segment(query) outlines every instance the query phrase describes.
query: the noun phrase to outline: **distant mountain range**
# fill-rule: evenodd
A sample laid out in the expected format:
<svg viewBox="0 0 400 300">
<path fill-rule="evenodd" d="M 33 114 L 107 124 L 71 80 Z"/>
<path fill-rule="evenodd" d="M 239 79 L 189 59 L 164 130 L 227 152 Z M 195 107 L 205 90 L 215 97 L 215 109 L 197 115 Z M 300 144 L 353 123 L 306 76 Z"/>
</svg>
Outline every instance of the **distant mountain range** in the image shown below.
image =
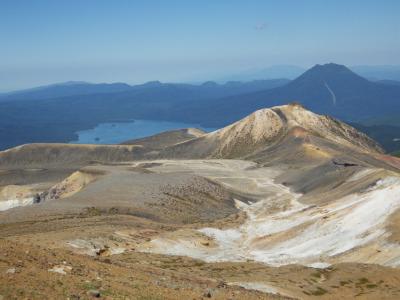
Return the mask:
<svg viewBox="0 0 400 300">
<path fill-rule="evenodd" d="M 0 94 L 0 101 L 15 100 L 41 99 L 45 99 L 69 96 L 81 95 L 85 95 L 99 93 L 110 93 L 126 91 L 132 87 L 127 84 L 123 83 L 116 83 L 106 84 L 108 83 L 95 84 L 84 82 L 80 82 L 72 81 L 70 82 L 60 83 L 44 86 L 28 89 L 13 92 L 2 94 Z"/>
<path fill-rule="evenodd" d="M 205 127 L 222 127 L 247 115 L 258 109 L 295 102 L 300 102 L 307 108 L 319 113 L 328 114 L 348 122 L 373 125 L 372 120 L 387 118 L 391 120 L 392 130 L 384 131 L 385 139 L 379 139 L 384 134 L 376 134 L 377 127 L 374 128 L 374 137 L 380 142 L 396 139 L 396 129 L 400 122 L 400 86 L 391 82 L 372 82 L 356 74 L 344 66 L 335 64 L 315 65 L 292 81 L 285 79 L 259 80 L 247 82 L 232 81 L 222 84 L 207 82 L 200 85 L 151 82 L 141 85 L 131 86 L 123 83 L 103 84 L 93 84 L 82 82 L 72 82 L 11 93 L 0 96 L 0 149 L 31 142 L 62 142 L 76 140 L 76 131 L 90 128 L 100 123 L 122 120 L 141 119 L 176 121 L 201 124 Z M 396 149 L 397 142 L 384 147 L 390 151 Z M 365 132 L 370 127 L 364 127 Z"/>
<path fill-rule="evenodd" d="M 317 65 L 310 69 L 294 80 L 283 86 L 272 89 L 217 99 L 208 105 L 187 103 L 178 108 L 181 112 L 190 110 L 197 113 L 192 116 L 186 116 L 196 122 L 204 121 L 203 115 L 207 115 L 208 125 L 218 126 L 227 124 L 241 118 L 255 110 L 269 106 L 281 105 L 292 102 L 300 102 L 306 107 L 318 113 L 328 114 L 346 121 L 358 122 L 386 115 L 400 114 L 400 86 L 372 82 L 356 74 L 344 66 L 335 64 L 327 64 L 325 65 Z"/>
<path fill-rule="evenodd" d="M 304 73 L 307 69 L 298 66 L 290 65 L 275 65 L 266 68 L 249 70 L 222 78 L 218 81 L 227 81 L 232 80 L 241 81 L 245 81 L 261 79 L 282 78 L 294 79 Z M 349 69 L 363 77 L 373 81 L 400 81 L 400 66 L 392 65 L 361 65 L 357 66 L 350 66 Z"/>
<path fill-rule="evenodd" d="M 0 150 L 29 142 L 64 142 L 78 139 L 75 132 L 79 130 L 88 129 L 100 123 L 105 122 L 128 120 L 135 118 L 159 120 L 172 120 L 176 117 L 168 113 L 185 102 L 196 103 L 228 96 L 269 89 L 287 84 L 289 80 L 281 79 L 275 80 L 262 80 L 243 83 L 239 82 L 229 82 L 222 85 L 211 81 L 200 85 L 180 84 L 164 84 L 157 81 L 135 86 L 131 86 L 124 84 L 94 84 L 84 83 L 58 84 L 19 92 L 9 93 L 0 97 Z"/>
<path fill-rule="evenodd" d="M 201 97 L 216 97 L 244 93 L 278 87 L 287 83 L 291 80 L 285 79 L 270 79 L 268 80 L 255 80 L 247 82 L 231 81 L 221 84 L 211 81 L 205 82 L 199 85 L 174 83 L 162 83 L 158 81 L 153 81 L 138 85 L 131 86 L 125 83 L 101 83 L 97 84 L 85 82 L 74 82 L 74 81 L 43 86 L 9 93 L 0 94 L 0 101 L 38 100 L 47 99 L 55 99 L 64 97 L 77 96 L 100 94 L 112 94 L 122 92 L 127 92 L 126 94 L 141 92 L 152 89 L 166 88 L 177 89 L 181 89 L 188 92 L 196 92 L 200 93 Z"/>
</svg>

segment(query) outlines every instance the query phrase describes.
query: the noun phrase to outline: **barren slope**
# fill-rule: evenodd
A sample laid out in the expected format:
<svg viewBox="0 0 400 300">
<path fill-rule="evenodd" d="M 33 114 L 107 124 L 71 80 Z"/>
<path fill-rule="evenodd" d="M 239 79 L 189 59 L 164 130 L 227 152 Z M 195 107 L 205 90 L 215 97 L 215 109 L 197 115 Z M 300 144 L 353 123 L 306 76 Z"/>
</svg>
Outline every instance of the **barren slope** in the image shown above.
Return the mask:
<svg viewBox="0 0 400 300">
<path fill-rule="evenodd" d="M 195 128 L 187 128 L 185 129 L 181 129 L 164 132 L 148 137 L 137 139 L 131 140 L 121 143 L 127 145 L 140 145 L 150 150 L 160 150 L 166 147 L 170 146 L 196 138 L 201 136 L 205 134 L 205 132 L 199 129 Z"/>
<path fill-rule="evenodd" d="M 398 299 L 400 295 L 400 248 L 399 243 L 400 229 L 400 159 L 384 155 L 378 144 L 348 125 L 328 117 L 314 114 L 297 105 L 287 105 L 258 111 L 231 125 L 211 133 L 176 131 L 134 141 L 132 145 L 101 146 L 87 145 L 36 144 L 17 147 L 0 153 L 0 207 L 8 209 L 0 212 L 1 252 L 8 255 L 0 260 L 0 295 L 10 298 L 20 296 L 37 299 L 71 297 L 86 297 L 89 289 L 98 288 L 104 298 L 113 299 L 127 297 L 195 298 L 208 297 L 219 299 L 272 299 L 280 297 L 340 299 Z M 24 252 L 28 260 L 21 263 Z"/>
<path fill-rule="evenodd" d="M 143 151 L 141 146 L 125 145 L 100 145 L 66 144 L 29 144 L 23 145 L 0 152 L 0 169 L 19 169 L 41 167 L 68 168 L 79 167 L 98 162 L 103 163 L 109 163 L 133 160 L 140 157 Z"/>
<path fill-rule="evenodd" d="M 296 104 L 292 104 L 259 110 L 243 119 L 223 128 L 195 139 L 172 146 L 160 152 L 160 156 L 165 158 L 174 157 L 180 157 L 191 158 L 195 157 L 202 158 L 210 157 L 217 158 L 243 158 L 269 147 L 280 142 L 289 133 L 296 129 L 301 132 L 302 131 L 312 136 L 321 137 L 329 141 L 363 152 L 368 152 L 383 153 L 382 148 L 375 142 L 352 127 L 335 119 L 325 116 L 318 115 L 311 112 Z"/>
</svg>

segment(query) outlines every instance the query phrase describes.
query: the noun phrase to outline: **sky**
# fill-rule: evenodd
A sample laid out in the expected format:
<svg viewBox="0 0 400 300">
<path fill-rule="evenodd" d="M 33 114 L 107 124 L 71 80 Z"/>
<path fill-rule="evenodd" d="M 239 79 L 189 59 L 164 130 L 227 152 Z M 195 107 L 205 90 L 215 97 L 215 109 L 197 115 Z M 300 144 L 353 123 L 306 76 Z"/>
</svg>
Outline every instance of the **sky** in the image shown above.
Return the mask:
<svg viewBox="0 0 400 300">
<path fill-rule="evenodd" d="M 207 80 L 249 70 L 284 64 L 308 67 L 318 63 L 334 62 L 349 65 L 400 65 L 400 0 L 279 0 L 274 1 L 262 0 L 201 0 L 141 0 L 103 0 L 0 0 L 0 92 L 64 81 L 115 82 L 140 83 L 152 80 L 171 82 L 186 82 Z"/>
</svg>

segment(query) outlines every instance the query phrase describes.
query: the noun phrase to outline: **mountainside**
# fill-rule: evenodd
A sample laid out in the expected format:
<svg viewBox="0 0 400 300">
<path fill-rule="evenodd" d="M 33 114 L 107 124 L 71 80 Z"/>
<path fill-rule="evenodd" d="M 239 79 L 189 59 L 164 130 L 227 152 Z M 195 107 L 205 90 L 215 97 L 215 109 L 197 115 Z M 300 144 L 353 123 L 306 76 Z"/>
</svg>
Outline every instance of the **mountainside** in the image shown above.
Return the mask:
<svg viewBox="0 0 400 300">
<path fill-rule="evenodd" d="M 375 142 L 365 135 L 348 125 L 332 118 L 315 114 L 305 109 L 301 106 L 296 104 L 281 106 L 256 111 L 243 119 L 219 130 L 204 135 L 186 142 L 180 143 L 172 147 L 161 152 L 161 156 L 177 154 L 177 156 L 189 157 L 194 156 L 204 158 L 208 157 L 221 158 L 239 158 L 264 149 L 280 142 L 288 135 L 297 136 L 316 136 L 347 147 L 351 147 L 363 151 L 382 153 L 383 149 Z"/>
<path fill-rule="evenodd" d="M 51 99 L 86 95 L 87 96 L 102 94 L 110 94 L 122 92 L 130 92 L 133 93 L 140 91 L 165 87 L 180 89 L 202 93 L 201 97 L 207 98 L 211 96 L 218 97 L 272 88 L 284 85 L 290 81 L 286 79 L 274 79 L 265 80 L 253 80 L 244 82 L 238 81 L 229 81 L 224 84 L 218 84 L 211 81 L 198 85 L 190 84 L 168 83 L 162 83 L 158 81 L 153 81 L 137 85 L 129 85 L 125 83 L 101 83 L 97 84 L 84 82 L 72 82 L 61 83 L 12 92 L 4 94 L 0 94 L 0 101 L 36 100 Z M 111 94 L 107 96 L 113 97 Z M 121 96 L 126 96 L 126 93 Z"/>
<path fill-rule="evenodd" d="M 400 84 L 400 80 L 396 81 L 397 80 L 380 80 L 376 82 L 389 85 L 394 85 L 399 86 Z"/>
<path fill-rule="evenodd" d="M 139 145 L 149 149 L 160 150 L 166 147 L 170 146 L 190 140 L 204 135 L 206 133 L 200 129 L 194 128 L 189 128 L 185 129 L 181 129 L 164 132 L 148 137 L 126 141 L 121 144 L 128 145 Z"/>
<path fill-rule="evenodd" d="M 39 144 L 26 144 L 0 152 L 0 163 L 2 167 L 13 168 L 33 167 L 43 166 L 60 168 L 58 167 L 75 168 L 90 164 L 94 164 L 98 162 L 104 163 L 108 163 L 133 160 L 142 157 L 143 153 L 142 147 L 133 145 L 95 145 L 73 144 L 51 143 L 52 144 L 41 143 Z"/>
<path fill-rule="evenodd" d="M 283 105 L 294 101 L 299 102 L 309 109 L 318 113 L 328 114 L 349 121 L 359 121 L 370 118 L 400 112 L 400 86 L 386 85 L 369 81 L 354 73 L 344 66 L 332 64 L 316 65 L 291 82 L 284 86 L 264 91 L 218 99 L 209 105 L 206 109 L 200 106 L 185 105 L 180 107 L 181 111 L 189 109 L 196 111 L 197 116 L 206 115 L 209 123 L 214 124 L 226 124 L 236 119 L 241 118 L 255 110 L 268 106 Z M 194 115 L 190 117 L 197 121 L 201 120 Z"/>
<path fill-rule="evenodd" d="M 232 124 L 211 133 L 205 133 L 195 129 L 177 130 L 131 141 L 124 145 L 27 144 L 0 152 L 0 235 L 5 237 L 0 245 L 7 262 L 0 262 L 0 292 L 11 299 L 16 293 L 7 287 L 11 279 L 19 294 L 27 294 L 39 287 L 50 298 L 55 299 L 67 294 L 85 298 L 89 293 L 118 299 L 131 294 L 146 298 L 171 294 L 171 299 L 212 297 L 223 299 L 234 297 L 240 299 L 312 299 L 316 297 L 352 299 L 365 292 L 369 299 L 399 299 L 400 269 L 400 158 L 384 155 L 378 144 L 352 127 L 330 117 L 316 114 L 296 104 L 261 109 Z"/>
<path fill-rule="evenodd" d="M 214 99 L 226 96 L 267 89 L 285 84 L 287 80 L 263 80 L 244 83 L 238 82 L 231 82 L 221 85 L 211 82 L 200 85 L 178 84 L 165 84 L 158 82 L 151 82 L 141 85 L 129 87 L 124 91 L 110 92 L 110 85 L 103 86 L 109 91 L 100 93 L 98 89 L 101 85 L 83 85 L 80 89 L 81 84 L 42 89 L 31 93 L 10 95 L 0 99 L 0 150 L 21 144 L 37 142 L 65 142 L 77 139 L 75 131 L 88 129 L 100 123 L 118 120 L 146 119 L 155 120 L 176 120 L 183 119 L 182 115 L 174 116 L 174 109 L 185 103 L 199 104 L 205 106 Z M 59 94 L 61 88 L 64 97 L 46 98 L 46 97 L 54 92 L 55 88 Z M 86 87 L 90 87 L 95 94 L 86 94 Z M 66 96 L 70 93 L 84 93 L 74 96 Z M 45 98 L 37 99 L 40 92 Z"/>
<path fill-rule="evenodd" d="M 45 88 L 25 94 L 16 94 L 1 98 L 0 107 L 0 150 L 21 144 L 36 142 L 63 142 L 77 139 L 75 132 L 93 127 L 100 123 L 120 120 L 143 119 L 186 122 L 193 124 L 199 124 L 205 127 L 223 127 L 261 108 L 296 102 L 317 113 L 328 114 L 343 120 L 361 124 L 375 120 L 385 120 L 390 117 L 396 126 L 396 115 L 400 114 L 400 86 L 368 81 L 343 66 L 334 64 L 317 65 L 304 73 L 293 81 L 281 80 L 262 80 L 243 83 L 239 82 L 228 82 L 222 85 L 212 82 L 207 82 L 201 85 L 179 84 L 166 84 L 158 82 L 151 82 L 136 86 L 116 85 L 116 91 L 65 96 L 66 91 L 81 86 L 73 93 L 87 93 L 86 87 L 97 89 L 103 85 L 90 85 L 82 83 Z M 57 90 L 61 89 L 64 96 L 36 99 L 38 93 L 44 93 L 43 97 L 51 95 L 53 88 Z M 392 151 L 392 143 L 382 139 L 387 150 Z M 111 89 L 112 85 L 105 85 L 103 89 Z M 118 87 L 125 90 L 118 92 Z"/>
<path fill-rule="evenodd" d="M 240 120 L 226 127 L 210 133 L 205 133 L 197 129 L 187 129 L 171 131 L 140 139 L 129 141 L 121 145 L 98 145 L 48 144 L 28 144 L 0 152 L 0 158 L 3 166 L 29 166 L 33 167 L 41 165 L 51 166 L 56 165 L 80 166 L 85 164 L 99 162 L 104 163 L 130 160 L 164 158 L 170 159 L 181 158 L 237 158 L 256 157 L 268 149 L 294 141 L 302 147 L 316 143 L 327 143 L 327 145 L 320 145 L 320 153 L 324 153 L 324 148 L 341 147 L 359 154 L 366 152 L 377 155 L 383 153 L 383 149 L 374 141 L 367 136 L 348 125 L 330 117 L 318 115 L 307 110 L 297 104 L 292 104 L 259 110 Z M 292 145 L 288 148 L 300 150 L 296 146 Z"/>
<path fill-rule="evenodd" d="M 40 87 L 8 93 L 4 95 L 0 95 L 0 101 L 34 100 L 48 99 L 55 98 L 79 95 L 86 95 L 102 93 L 112 93 L 125 91 L 133 88 L 127 84 L 123 83 L 113 83 L 109 84 L 103 83 L 99 84 L 95 84 L 83 82 L 67 82 Z"/>
</svg>

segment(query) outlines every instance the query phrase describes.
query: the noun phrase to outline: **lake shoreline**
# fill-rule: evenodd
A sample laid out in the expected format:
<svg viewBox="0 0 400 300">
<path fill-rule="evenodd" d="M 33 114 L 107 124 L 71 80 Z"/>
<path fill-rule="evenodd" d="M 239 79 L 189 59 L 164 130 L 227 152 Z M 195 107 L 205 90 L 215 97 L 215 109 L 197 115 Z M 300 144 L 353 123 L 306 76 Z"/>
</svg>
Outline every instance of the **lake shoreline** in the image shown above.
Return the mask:
<svg viewBox="0 0 400 300">
<path fill-rule="evenodd" d="M 77 139 L 67 142 L 71 144 L 119 144 L 125 141 L 149 136 L 167 131 L 188 128 L 197 128 L 207 132 L 215 130 L 217 128 L 205 128 L 198 124 L 171 121 L 149 120 L 131 119 L 133 120 L 117 120 L 109 122 L 100 123 L 89 129 L 81 130 L 75 132 Z"/>
</svg>

